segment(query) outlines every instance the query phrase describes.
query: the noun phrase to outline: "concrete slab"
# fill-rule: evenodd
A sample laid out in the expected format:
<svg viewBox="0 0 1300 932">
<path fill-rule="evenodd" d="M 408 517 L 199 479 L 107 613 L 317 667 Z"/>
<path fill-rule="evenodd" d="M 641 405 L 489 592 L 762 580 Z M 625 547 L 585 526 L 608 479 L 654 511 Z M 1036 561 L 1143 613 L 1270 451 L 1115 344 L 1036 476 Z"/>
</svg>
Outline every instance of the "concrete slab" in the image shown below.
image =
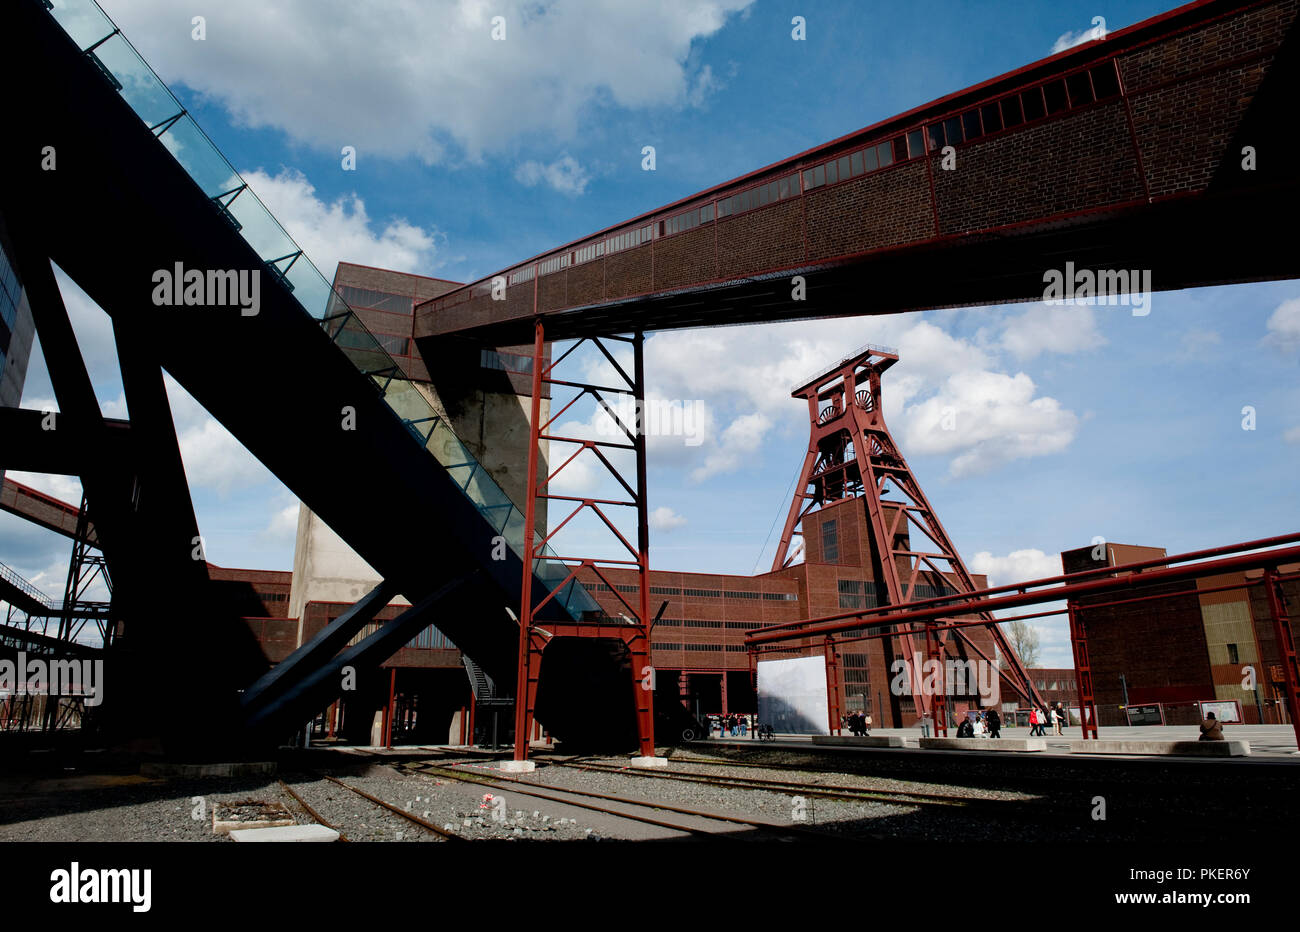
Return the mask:
<svg viewBox="0 0 1300 932">
<path fill-rule="evenodd" d="M 978 751 L 1001 752 L 1040 752 L 1047 750 L 1047 740 L 1043 738 L 1001 738 L 997 739 L 981 738 L 961 738 L 921 737 L 917 742 L 921 749 L 969 750 Z"/>
<path fill-rule="evenodd" d="M 634 769 L 666 769 L 668 766 L 668 759 L 663 757 L 638 756 L 630 759 L 629 766 Z"/>
<path fill-rule="evenodd" d="M 499 763 L 499 768 L 502 772 L 509 773 L 525 773 L 535 771 L 536 765 L 534 761 L 530 760 L 519 761 L 513 760 L 504 760 Z"/>
<path fill-rule="evenodd" d="M 229 834 L 230 838 L 237 842 L 333 842 L 338 840 L 339 832 L 321 825 L 311 824 L 282 827 L 232 830 Z"/>
<path fill-rule="evenodd" d="M 1250 756 L 1250 742 L 1241 740 L 1204 741 L 1112 740 L 1074 741 L 1070 747 L 1070 753 L 1090 754 L 1165 755 L 1207 757 L 1225 757 Z"/>
<path fill-rule="evenodd" d="M 898 748 L 907 746 L 905 737 L 900 735 L 876 736 L 842 736 L 816 735 L 811 737 L 814 745 Z"/>
</svg>

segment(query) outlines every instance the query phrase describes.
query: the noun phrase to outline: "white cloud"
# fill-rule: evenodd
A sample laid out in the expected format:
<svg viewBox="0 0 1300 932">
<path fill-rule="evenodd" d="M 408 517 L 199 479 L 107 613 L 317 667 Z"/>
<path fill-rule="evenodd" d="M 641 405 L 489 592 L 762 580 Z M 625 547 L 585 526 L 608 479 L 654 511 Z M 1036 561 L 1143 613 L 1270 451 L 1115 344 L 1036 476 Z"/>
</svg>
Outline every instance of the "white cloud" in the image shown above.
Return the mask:
<svg viewBox="0 0 1300 932">
<path fill-rule="evenodd" d="M 189 15 L 178 16 L 173 0 L 105 0 L 104 6 L 165 81 L 182 83 L 224 104 L 241 125 L 282 128 L 292 139 L 337 152 L 345 144 L 357 147 L 358 157 L 415 155 L 433 163 L 454 144 L 473 158 L 531 134 L 571 139 L 594 105 L 608 103 L 627 108 L 689 105 L 703 99 L 713 80 L 691 57 L 693 44 L 721 30 L 730 14 L 747 7 L 752 0 L 663 0 L 650 6 L 614 0 L 512 0 L 369 4 L 316 0 L 229 0 L 206 11 L 206 40 L 191 41 Z M 506 40 L 492 40 L 492 16 L 506 17 Z"/>
<path fill-rule="evenodd" d="M 326 278 L 331 281 L 338 262 L 343 261 L 407 272 L 425 272 L 434 267 L 438 231 L 429 231 L 398 218 L 391 219 L 381 230 L 373 229 L 364 201 L 354 193 L 327 203 L 318 198 L 314 187 L 302 173 L 285 167 L 274 177 L 261 169 L 242 172 L 243 178 Z"/>
<path fill-rule="evenodd" d="M 1093 309 L 1087 305 L 1065 306 L 1036 305 L 1007 321 L 1001 339 L 1002 347 L 1021 360 L 1031 359 L 1044 352 L 1067 354 L 1091 349 L 1104 345 L 1107 341 L 1097 329 Z"/>
<path fill-rule="evenodd" d="M 1222 343 L 1222 336 L 1215 330 L 1193 329 L 1184 333 L 1180 339 L 1178 358 L 1186 360 L 1194 360 L 1203 359 L 1206 352 Z"/>
<path fill-rule="evenodd" d="M 686 518 L 674 512 L 670 507 L 661 506 L 654 509 L 648 516 L 648 522 L 651 530 L 669 532 L 684 525 L 688 522 Z"/>
<path fill-rule="evenodd" d="M 209 488 L 224 496 L 233 490 L 273 481 L 272 475 L 229 431 L 218 422 L 169 375 L 164 377 L 186 474 L 192 490 Z"/>
<path fill-rule="evenodd" d="M 270 520 L 262 532 L 263 539 L 273 544 L 293 546 L 296 538 L 300 507 L 299 503 L 295 502 L 272 513 Z"/>
<path fill-rule="evenodd" d="M 955 454 L 949 465 L 950 476 L 958 477 L 982 474 L 1009 461 L 1059 452 L 1067 447 L 1075 436 L 1080 419 L 1051 397 L 1034 397 L 1035 387 L 1031 378 L 1022 372 L 1014 376 L 986 371 L 966 371 L 949 376 L 938 393 L 911 408 L 900 439 L 905 454 Z"/>
<path fill-rule="evenodd" d="M 1284 432 L 1284 440 L 1288 443 L 1300 444 L 1300 425 L 1290 428 Z"/>
<path fill-rule="evenodd" d="M 968 565 L 971 572 L 988 576 L 991 587 L 1062 575 L 1062 568 L 1059 554 L 1049 554 L 1037 549 L 1020 549 L 1012 552 L 1005 556 L 995 556 L 989 551 L 980 551 L 971 558 Z"/>
<path fill-rule="evenodd" d="M 1051 51 L 1053 55 L 1100 37 L 1097 26 L 1076 32 L 1068 30 L 1060 35 L 1052 45 Z"/>
<path fill-rule="evenodd" d="M 589 178 L 585 169 L 574 159 L 567 154 L 548 164 L 543 164 L 533 160 L 527 161 L 518 166 L 515 172 L 516 180 L 528 187 L 544 184 L 563 194 L 572 195 L 580 195 L 584 193 L 589 182 Z"/>
<path fill-rule="evenodd" d="M 758 449 L 772 422 L 760 412 L 737 417 L 722 433 L 713 448 L 706 454 L 704 464 L 692 471 L 691 478 L 698 482 L 715 475 L 735 471 Z"/>
<path fill-rule="evenodd" d="M 1268 334 L 1267 339 L 1285 350 L 1300 349 L 1300 298 L 1294 298 L 1281 303 L 1270 316 L 1266 324 Z"/>
</svg>

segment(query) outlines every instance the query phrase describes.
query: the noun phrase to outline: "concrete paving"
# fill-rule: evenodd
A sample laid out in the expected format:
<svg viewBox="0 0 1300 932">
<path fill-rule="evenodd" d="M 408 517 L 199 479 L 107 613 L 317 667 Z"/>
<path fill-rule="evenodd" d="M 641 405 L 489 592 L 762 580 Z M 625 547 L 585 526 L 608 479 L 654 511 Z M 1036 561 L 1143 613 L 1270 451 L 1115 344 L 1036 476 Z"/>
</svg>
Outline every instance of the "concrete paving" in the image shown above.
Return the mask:
<svg viewBox="0 0 1300 932">
<path fill-rule="evenodd" d="M 1246 725 L 1224 724 L 1224 739 L 1249 742 L 1252 758 L 1287 758 L 1300 761 L 1294 729 L 1289 725 Z M 1177 741 L 1196 741 L 1199 737 L 1199 727 L 1195 725 L 1181 726 L 1152 726 L 1112 726 L 1099 728 L 1098 738 L 1106 740 L 1172 742 Z M 1049 729 L 1045 738 L 1047 754 L 1086 753 L 1086 743 L 1077 725 L 1057 736 Z M 871 737 L 900 736 L 906 745 L 915 747 L 922 734 L 920 727 L 891 729 L 875 728 L 871 730 Z M 729 745 L 769 745 L 773 743 L 750 738 L 712 736 L 709 741 Z M 777 743 L 813 743 L 813 736 L 777 734 Z M 1027 727 L 1003 727 L 1002 738 L 1029 738 Z M 997 739 L 971 739 L 996 743 Z"/>
</svg>

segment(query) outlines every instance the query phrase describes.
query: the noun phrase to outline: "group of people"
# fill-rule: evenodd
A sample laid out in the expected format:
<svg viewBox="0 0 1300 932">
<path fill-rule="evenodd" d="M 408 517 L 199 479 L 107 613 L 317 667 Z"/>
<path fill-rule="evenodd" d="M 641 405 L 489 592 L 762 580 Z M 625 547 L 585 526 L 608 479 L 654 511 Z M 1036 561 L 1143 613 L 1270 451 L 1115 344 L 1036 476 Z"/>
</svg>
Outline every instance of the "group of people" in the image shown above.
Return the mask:
<svg viewBox="0 0 1300 932">
<path fill-rule="evenodd" d="M 1046 712 L 1040 710 L 1036 707 L 1031 708 L 1029 719 L 1030 726 L 1030 736 L 1046 737 L 1045 728 L 1049 724 L 1053 727 L 1055 735 L 1062 735 L 1065 722 L 1065 709 L 1058 703 L 1052 703 Z"/>
<path fill-rule="evenodd" d="M 750 729 L 750 716 L 729 713 L 719 718 L 720 736 L 745 737 Z"/>
<path fill-rule="evenodd" d="M 973 716 L 969 716 L 963 719 L 957 730 L 957 737 L 979 737 L 1000 738 L 1001 718 L 996 709 L 991 709 L 984 712 L 975 712 Z"/>
<path fill-rule="evenodd" d="M 851 735 L 861 737 L 868 736 L 873 721 L 871 716 L 863 712 L 855 712 L 850 713 L 847 717 L 842 717 L 841 722 L 844 727 L 847 727 Z"/>
</svg>

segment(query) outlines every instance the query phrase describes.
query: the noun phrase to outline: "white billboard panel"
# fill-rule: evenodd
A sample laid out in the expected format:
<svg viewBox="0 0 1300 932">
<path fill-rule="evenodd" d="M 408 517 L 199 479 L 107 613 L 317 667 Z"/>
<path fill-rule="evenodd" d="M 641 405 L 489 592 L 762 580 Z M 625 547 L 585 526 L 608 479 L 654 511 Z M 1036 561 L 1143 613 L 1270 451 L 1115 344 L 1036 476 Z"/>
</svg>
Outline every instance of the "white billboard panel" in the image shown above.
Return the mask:
<svg viewBox="0 0 1300 932">
<path fill-rule="evenodd" d="M 759 721 L 764 724 L 770 724 L 775 732 L 789 734 L 828 734 L 828 702 L 824 656 L 807 657 L 759 661 L 757 665 L 757 682 Z"/>
</svg>

